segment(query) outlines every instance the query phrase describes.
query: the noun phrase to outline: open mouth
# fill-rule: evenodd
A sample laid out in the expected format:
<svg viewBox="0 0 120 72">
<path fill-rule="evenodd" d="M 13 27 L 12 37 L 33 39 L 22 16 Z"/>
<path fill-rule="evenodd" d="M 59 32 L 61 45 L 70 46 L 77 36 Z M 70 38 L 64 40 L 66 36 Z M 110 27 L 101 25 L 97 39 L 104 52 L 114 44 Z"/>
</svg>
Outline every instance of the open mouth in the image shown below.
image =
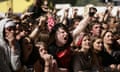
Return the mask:
<svg viewBox="0 0 120 72">
<path fill-rule="evenodd" d="M 64 36 L 64 40 L 67 40 L 69 38 L 65 37 Z"/>
</svg>

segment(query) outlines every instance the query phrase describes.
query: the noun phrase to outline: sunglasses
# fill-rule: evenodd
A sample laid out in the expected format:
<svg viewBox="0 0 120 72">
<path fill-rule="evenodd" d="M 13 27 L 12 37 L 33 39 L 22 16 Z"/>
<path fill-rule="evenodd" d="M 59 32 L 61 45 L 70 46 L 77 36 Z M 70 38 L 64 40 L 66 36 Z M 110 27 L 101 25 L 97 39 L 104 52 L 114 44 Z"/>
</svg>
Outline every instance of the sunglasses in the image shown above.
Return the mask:
<svg viewBox="0 0 120 72">
<path fill-rule="evenodd" d="M 5 28 L 9 31 L 10 31 L 14 30 L 15 32 L 16 28 L 15 26 L 13 26 Z"/>
</svg>

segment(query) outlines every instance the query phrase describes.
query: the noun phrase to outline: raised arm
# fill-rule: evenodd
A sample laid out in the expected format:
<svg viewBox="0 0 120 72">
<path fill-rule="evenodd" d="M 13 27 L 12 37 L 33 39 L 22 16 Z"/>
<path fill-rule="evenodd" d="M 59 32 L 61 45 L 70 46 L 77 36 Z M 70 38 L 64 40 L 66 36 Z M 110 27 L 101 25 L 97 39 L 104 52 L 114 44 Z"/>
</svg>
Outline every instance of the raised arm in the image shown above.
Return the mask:
<svg viewBox="0 0 120 72">
<path fill-rule="evenodd" d="M 60 19 L 60 23 L 62 23 L 66 25 L 68 16 L 69 10 L 70 9 L 65 9 L 64 14 L 65 15 L 62 15 Z"/>
<path fill-rule="evenodd" d="M 87 16 L 81 21 L 80 22 L 78 26 L 77 25 L 76 29 L 74 29 L 72 34 L 73 38 L 77 38 L 75 37 L 78 36 L 83 30 L 84 32 L 85 27 L 86 28 L 92 17 L 94 17 L 94 15 L 97 11 L 97 9 L 93 7 L 92 7 L 88 9 L 90 10 L 89 11 Z"/>
<path fill-rule="evenodd" d="M 111 17 L 111 12 L 113 8 L 113 6 L 112 5 L 108 5 L 106 10 L 104 14 L 103 21 L 107 21 L 109 17 L 110 15 Z"/>
<path fill-rule="evenodd" d="M 87 26 L 91 18 L 88 16 L 84 18 L 79 24 L 76 28 L 77 29 L 73 30 L 72 37 L 73 35 L 73 38 L 80 34 L 80 32 L 84 31 L 84 30 Z"/>
<path fill-rule="evenodd" d="M 84 18 L 79 24 L 76 28 L 75 30 L 74 28 L 72 35 L 74 39 L 78 34 L 79 36 L 80 32 L 84 31 L 84 30 L 87 26 L 91 18 L 91 17 L 88 16 Z"/>
<path fill-rule="evenodd" d="M 117 9 L 116 19 L 118 22 L 120 15 L 120 8 Z"/>
<path fill-rule="evenodd" d="M 35 39 L 36 37 L 39 33 L 40 28 L 41 24 L 44 24 L 46 20 L 46 17 L 41 16 L 39 22 L 38 26 L 36 26 L 34 30 L 33 30 L 29 36 L 31 39 Z"/>
</svg>

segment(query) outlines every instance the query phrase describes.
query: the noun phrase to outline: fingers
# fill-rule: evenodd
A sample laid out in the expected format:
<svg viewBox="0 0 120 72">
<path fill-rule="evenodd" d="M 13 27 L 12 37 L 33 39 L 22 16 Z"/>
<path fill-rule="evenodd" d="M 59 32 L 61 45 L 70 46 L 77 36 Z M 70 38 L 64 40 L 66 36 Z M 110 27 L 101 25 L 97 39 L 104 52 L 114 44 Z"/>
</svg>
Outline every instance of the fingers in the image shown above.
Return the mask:
<svg viewBox="0 0 120 72">
<path fill-rule="evenodd" d="M 47 19 L 47 17 L 46 16 L 40 16 L 39 21 L 39 26 L 43 23 L 41 22 L 45 22 Z"/>
<path fill-rule="evenodd" d="M 120 64 L 118 64 L 117 69 L 119 72 L 120 70 Z"/>
<path fill-rule="evenodd" d="M 33 12 L 26 12 L 25 15 L 29 16 L 33 14 Z"/>
<path fill-rule="evenodd" d="M 115 64 L 111 64 L 110 67 L 113 72 L 116 68 L 116 65 Z"/>
</svg>

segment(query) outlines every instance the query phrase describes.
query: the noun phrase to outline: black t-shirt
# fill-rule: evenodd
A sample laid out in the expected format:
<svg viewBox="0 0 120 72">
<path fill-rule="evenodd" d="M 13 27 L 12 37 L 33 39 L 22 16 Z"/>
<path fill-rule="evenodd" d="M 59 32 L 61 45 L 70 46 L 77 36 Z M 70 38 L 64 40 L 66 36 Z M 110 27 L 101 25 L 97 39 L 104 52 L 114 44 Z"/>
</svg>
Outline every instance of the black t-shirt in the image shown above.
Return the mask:
<svg viewBox="0 0 120 72">
<path fill-rule="evenodd" d="M 105 51 L 103 51 L 98 54 L 101 56 L 102 60 L 102 65 L 105 67 L 107 67 L 112 64 L 116 64 L 116 60 L 113 58 L 115 57 L 113 57 Z"/>
</svg>

